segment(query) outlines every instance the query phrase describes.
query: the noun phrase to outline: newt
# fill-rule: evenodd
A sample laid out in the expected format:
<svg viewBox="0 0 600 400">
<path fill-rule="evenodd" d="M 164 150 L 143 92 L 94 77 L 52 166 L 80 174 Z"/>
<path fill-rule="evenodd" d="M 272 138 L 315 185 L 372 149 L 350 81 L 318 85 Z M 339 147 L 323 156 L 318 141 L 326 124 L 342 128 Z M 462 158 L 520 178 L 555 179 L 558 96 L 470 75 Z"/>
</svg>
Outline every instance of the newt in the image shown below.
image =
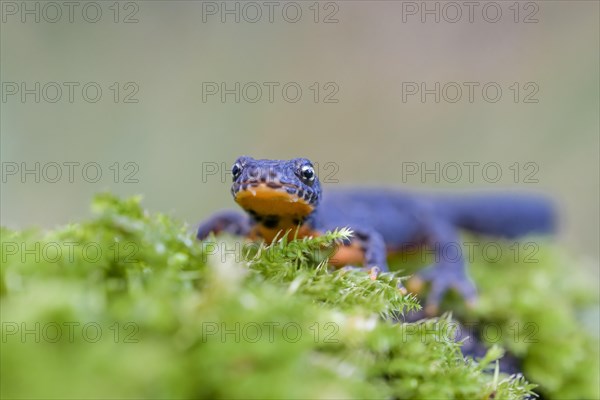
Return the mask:
<svg viewBox="0 0 600 400">
<path fill-rule="evenodd" d="M 444 294 L 453 288 L 468 302 L 472 303 L 476 298 L 476 288 L 468 276 L 463 255 L 450 254 L 445 245 L 459 243 L 461 230 L 476 234 L 509 239 L 535 234 L 551 234 L 555 228 L 555 211 L 552 202 L 544 196 L 529 194 L 489 193 L 456 194 L 440 193 L 422 193 L 390 188 L 337 188 L 324 195 L 313 164 L 306 158 L 283 160 L 256 159 L 242 155 L 237 159 L 231 169 L 233 180 L 231 192 L 235 201 L 246 213 L 229 210 L 218 212 L 200 225 L 196 237 L 202 241 L 212 233 L 227 232 L 231 234 L 245 236 L 254 240 L 261 239 L 269 243 L 284 232 L 294 231 L 298 237 L 314 236 L 339 228 L 348 227 L 354 232 L 350 241 L 341 245 L 332 259 L 337 267 L 361 265 L 375 280 L 379 272 L 388 271 L 387 257 L 390 252 L 400 251 L 408 245 L 418 244 L 428 246 L 435 255 L 435 263 L 421 270 L 409 281 L 412 291 L 419 291 L 423 283 L 430 283 L 430 289 L 425 303 L 429 314 L 434 314 Z M 400 287 L 404 294 L 407 289 Z"/>
</svg>

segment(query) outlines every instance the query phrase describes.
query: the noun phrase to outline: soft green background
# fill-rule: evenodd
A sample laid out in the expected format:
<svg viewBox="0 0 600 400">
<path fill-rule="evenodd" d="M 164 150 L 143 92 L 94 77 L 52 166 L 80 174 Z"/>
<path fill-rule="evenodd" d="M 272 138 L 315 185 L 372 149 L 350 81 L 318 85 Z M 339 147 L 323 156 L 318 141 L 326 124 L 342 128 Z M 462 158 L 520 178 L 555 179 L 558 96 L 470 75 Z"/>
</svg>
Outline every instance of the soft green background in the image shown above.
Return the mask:
<svg viewBox="0 0 600 400">
<path fill-rule="evenodd" d="M 221 23 L 216 16 L 203 23 L 201 1 L 139 1 L 136 24 L 112 23 L 111 2 L 101 2 L 104 17 L 96 24 L 84 22 L 78 7 L 73 24 L 64 19 L 57 23 L 21 23 L 18 16 L 8 16 L 1 29 L 1 82 L 99 82 L 105 93 L 95 105 L 83 101 L 78 91 L 73 105 L 64 99 L 54 104 L 17 101 L 14 96 L 1 104 L 1 156 L 3 162 L 99 162 L 104 176 L 98 183 L 85 183 L 78 174 L 75 182 L 35 183 L 30 175 L 26 183 L 12 176 L 2 186 L 1 224 L 15 228 L 37 225 L 49 227 L 86 217 L 92 193 L 107 189 L 123 196 L 142 192 L 147 208 L 169 212 L 193 224 L 220 207 L 233 206 L 228 189 L 229 181 L 213 176 L 202 182 L 203 161 L 229 164 L 241 154 L 267 158 L 308 157 L 322 164 L 333 161 L 339 168 L 335 177 L 342 184 L 386 184 L 422 188 L 440 186 L 455 189 L 472 188 L 536 190 L 551 193 L 562 204 L 562 239 L 574 251 L 590 259 L 590 270 L 597 274 L 599 230 L 599 3 L 595 1 L 539 1 L 538 23 L 514 23 L 510 2 L 500 2 L 504 15 L 498 24 L 483 21 L 479 7 L 472 24 L 464 16 L 458 23 L 421 23 L 416 15 L 403 24 L 401 1 L 338 1 L 337 23 L 313 23 L 312 2 L 299 2 L 304 14 L 299 23 L 286 23 L 276 9 L 275 22 L 239 23 Z M 216 97 L 202 103 L 202 82 L 298 82 L 305 92 L 298 103 L 287 103 L 277 94 L 274 103 L 222 102 Z M 486 103 L 477 91 L 474 104 L 463 99 L 456 103 L 411 100 L 403 104 L 401 90 L 403 82 L 498 82 L 504 91 L 499 103 Z M 486 183 L 478 172 L 475 182 L 435 183 L 430 176 L 424 184 L 416 176 L 403 183 L 400 175 L 403 161 L 432 164 L 436 162 L 499 162 L 504 176 L 497 184 Z M 133 81 L 139 85 L 138 104 L 113 103 L 108 85 Z M 537 104 L 514 103 L 508 85 L 533 81 L 540 87 Z M 336 104 L 313 103 L 308 85 L 333 81 L 339 86 Z M 139 164 L 138 183 L 113 183 L 109 166 L 115 162 Z M 508 167 L 515 163 L 536 162 L 538 183 L 514 183 Z M 332 9 L 321 3 L 321 17 Z"/>
</svg>

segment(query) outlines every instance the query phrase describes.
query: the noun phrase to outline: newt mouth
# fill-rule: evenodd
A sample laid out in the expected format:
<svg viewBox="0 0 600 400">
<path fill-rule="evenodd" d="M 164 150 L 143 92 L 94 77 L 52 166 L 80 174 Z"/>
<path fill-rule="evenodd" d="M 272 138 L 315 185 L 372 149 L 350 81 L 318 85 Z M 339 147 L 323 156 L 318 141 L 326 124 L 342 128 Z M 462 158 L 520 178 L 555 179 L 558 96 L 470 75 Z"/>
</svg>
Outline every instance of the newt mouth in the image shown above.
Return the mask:
<svg viewBox="0 0 600 400">
<path fill-rule="evenodd" d="M 232 193 L 236 202 L 249 213 L 259 215 L 271 215 L 288 216 L 298 218 L 303 218 L 309 215 L 315 209 L 311 203 L 317 198 L 313 194 L 305 191 L 292 184 L 282 184 L 274 181 L 264 182 L 252 180 L 233 184 Z"/>
</svg>

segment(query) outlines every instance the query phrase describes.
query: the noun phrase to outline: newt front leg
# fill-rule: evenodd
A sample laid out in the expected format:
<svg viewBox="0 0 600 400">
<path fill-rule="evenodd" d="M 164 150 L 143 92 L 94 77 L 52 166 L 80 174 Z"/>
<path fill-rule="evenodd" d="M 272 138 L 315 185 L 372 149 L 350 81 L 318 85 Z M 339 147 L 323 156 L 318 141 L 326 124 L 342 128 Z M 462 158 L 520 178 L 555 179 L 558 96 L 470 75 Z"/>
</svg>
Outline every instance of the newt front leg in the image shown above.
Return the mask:
<svg viewBox="0 0 600 400">
<path fill-rule="evenodd" d="M 366 228 L 352 228 L 354 236 L 349 243 L 339 247 L 337 251 L 329 262 L 336 266 L 346 266 L 346 268 L 358 268 L 353 265 L 360 264 L 364 265 L 361 269 L 369 273 L 370 278 L 373 280 L 377 279 L 379 273 L 389 271 L 387 260 L 387 250 L 383 236 L 374 230 Z M 404 295 L 408 292 L 399 281 L 398 288 Z"/>
<path fill-rule="evenodd" d="M 425 310 L 427 315 L 436 315 L 443 295 L 451 289 L 456 290 L 470 305 L 475 302 L 477 295 L 474 284 L 467 274 L 464 259 L 460 250 L 459 233 L 453 226 L 440 220 L 428 222 L 427 229 L 427 245 L 434 250 L 434 263 L 418 272 L 408 283 L 409 291 L 417 293 L 421 291 L 424 282 L 430 283 L 430 290 L 426 300 Z M 459 249 L 455 255 L 448 251 L 452 247 Z"/>
</svg>

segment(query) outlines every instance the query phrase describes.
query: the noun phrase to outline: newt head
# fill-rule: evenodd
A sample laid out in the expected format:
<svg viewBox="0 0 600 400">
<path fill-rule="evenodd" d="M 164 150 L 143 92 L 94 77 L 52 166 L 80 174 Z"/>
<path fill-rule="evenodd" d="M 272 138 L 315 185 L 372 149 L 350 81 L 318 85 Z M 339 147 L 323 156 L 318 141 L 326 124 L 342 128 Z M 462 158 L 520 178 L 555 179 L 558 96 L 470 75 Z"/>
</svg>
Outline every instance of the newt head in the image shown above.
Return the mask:
<svg viewBox="0 0 600 400">
<path fill-rule="evenodd" d="M 231 190 L 234 199 L 251 217 L 256 222 L 258 234 L 270 242 L 280 230 L 294 229 L 301 225 L 314 210 L 320 199 L 321 193 L 320 184 L 312 163 L 306 158 L 297 158 L 290 160 L 259 160 L 244 156 L 237 159 L 232 167 L 233 183 Z"/>
</svg>

